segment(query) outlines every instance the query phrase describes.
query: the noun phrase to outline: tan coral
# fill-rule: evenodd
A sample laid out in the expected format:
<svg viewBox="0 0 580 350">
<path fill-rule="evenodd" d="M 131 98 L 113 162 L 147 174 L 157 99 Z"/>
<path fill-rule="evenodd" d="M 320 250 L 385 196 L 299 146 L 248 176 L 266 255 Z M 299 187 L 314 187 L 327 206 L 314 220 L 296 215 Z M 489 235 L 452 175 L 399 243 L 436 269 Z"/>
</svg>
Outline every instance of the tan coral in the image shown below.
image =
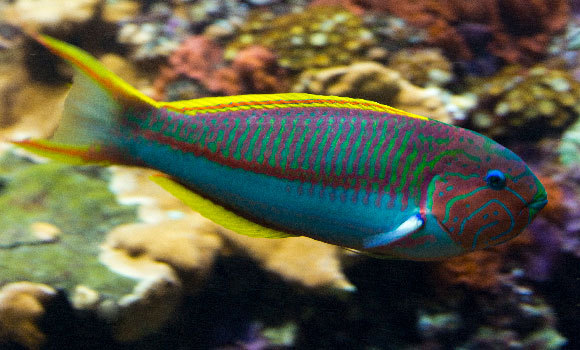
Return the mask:
<svg viewBox="0 0 580 350">
<path fill-rule="evenodd" d="M 112 270 L 122 275 L 141 280 L 132 293 L 122 298 L 115 307 L 110 308 L 116 314 L 108 317 L 115 320 L 116 338 L 122 341 L 130 341 L 140 339 L 145 335 L 157 330 L 166 323 L 179 303 L 184 288 L 190 293 L 200 288 L 211 270 L 215 258 L 221 245 L 221 238 L 215 234 L 215 225 L 193 214 L 177 220 L 167 220 L 154 224 L 143 223 L 122 225 L 110 232 L 102 249 L 100 260 Z M 134 320 L 139 320 L 138 325 Z"/>
<path fill-rule="evenodd" d="M 8 341 L 16 342 L 28 349 L 39 349 L 45 340 L 45 336 L 41 331 L 36 324 L 38 320 L 44 313 L 44 305 L 57 293 L 54 289 L 48 286 L 42 284 L 27 282 L 18 282 L 5 285 L 0 291 L 0 343 Z"/>
<path fill-rule="evenodd" d="M 76 1 L 62 0 L 58 1 L 52 0 L 18 0 L 4 9 L 0 15 L 5 20 L 9 23 L 14 25 L 27 27 L 31 29 L 38 29 L 42 27 L 55 27 L 67 23 L 78 23 L 88 21 L 94 14 L 96 9 L 100 2 L 99 0 L 74 0 Z"/>
<path fill-rule="evenodd" d="M 108 234 L 104 247 L 105 250 L 123 251 L 130 258 L 146 257 L 151 260 L 168 264 L 182 276 L 190 290 L 198 288 L 212 268 L 213 262 L 221 246 L 221 238 L 215 234 L 215 225 L 197 215 L 188 215 L 180 219 L 174 220 L 167 220 L 154 224 L 139 223 L 119 226 Z"/>
<path fill-rule="evenodd" d="M 0 141 L 30 137 L 39 138 L 50 136 L 58 124 L 59 114 L 54 112 L 62 109 L 68 87 L 64 85 L 60 86 L 47 85 L 32 81 L 27 78 L 27 73 L 23 66 L 22 53 L 17 47 L 2 54 L 11 57 L 0 62 Z"/>
<path fill-rule="evenodd" d="M 122 275 L 140 280 L 131 294 L 124 296 L 116 303 L 109 301 L 100 304 L 98 310 L 101 316 L 112 321 L 115 338 L 120 341 L 135 341 L 162 328 L 174 313 L 182 298 L 182 285 L 172 268 L 168 265 L 154 260 L 147 256 L 140 256 L 132 257 L 124 250 L 104 246 L 100 258 L 101 262 L 112 270 Z"/>
<path fill-rule="evenodd" d="M 388 67 L 397 71 L 406 79 L 413 84 L 420 86 L 439 86 L 444 85 L 452 80 L 453 76 L 452 65 L 442 53 L 437 49 L 429 49 L 413 50 L 407 49 L 396 52 L 390 60 Z"/>
<path fill-rule="evenodd" d="M 304 237 L 297 237 L 281 239 L 254 238 L 240 235 L 224 229 L 223 233 L 231 243 L 259 262 L 264 268 L 279 275 L 288 282 L 297 283 L 308 288 L 325 289 L 329 288 L 341 291 L 353 291 L 357 288 L 351 284 L 342 271 L 341 259 L 342 248 L 317 241 Z"/>
<path fill-rule="evenodd" d="M 103 19 L 108 22 L 117 22 L 129 20 L 134 18 L 138 16 L 141 5 L 139 2 L 131 0 L 118 0 L 114 1 L 107 1 L 103 9 Z"/>
<path fill-rule="evenodd" d="M 448 110 L 447 102 L 443 99 L 445 92 L 437 88 L 422 88 L 412 84 L 395 71 L 375 62 L 361 62 L 346 66 L 334 67 L 326 69 L 306 71 L 301 75 L 293 89 L 296 92 L 304 92 L 327 95 L 332 95 L 366 99 L 395 107 L 410 112 L 422 115 L 445 122 L 451 122 L 451 116 Z"/>
</svg>

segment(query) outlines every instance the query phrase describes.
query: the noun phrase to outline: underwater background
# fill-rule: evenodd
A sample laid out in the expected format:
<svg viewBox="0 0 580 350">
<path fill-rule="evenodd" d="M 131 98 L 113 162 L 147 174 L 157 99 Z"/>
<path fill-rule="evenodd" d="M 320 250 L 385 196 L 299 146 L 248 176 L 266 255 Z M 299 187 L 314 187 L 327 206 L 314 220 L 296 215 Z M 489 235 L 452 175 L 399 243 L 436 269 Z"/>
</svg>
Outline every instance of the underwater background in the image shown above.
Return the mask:
<svg viewBox="0 0 580 350">
<path fill-rule="evenodd" d="M 0 349 L 369 349 L 580 349 L 580 107 L 580 0 L 184 0 L 162 1 L 99 0 L 0 0 Z M 49 136 L 54 132 L 71 79 L 71 68 L 21 33 L 22 27 L 45 33 L 86 49 L 132 85 L 155 99 L 172 101 L 202 97 L 255 93 L 300 92 L 368 99 L 483 133 L 521 155 L 546 187 L 550 202 L 523 234 L 503 245 L 432 263 L 375 259 L 303 237 L 274 240 L 244 237 L 204 219 L 149 180 L 150 170 L 125 167 L 72 166 L 48 161 L 12 147 L 7 140 Z"/>
</svg>

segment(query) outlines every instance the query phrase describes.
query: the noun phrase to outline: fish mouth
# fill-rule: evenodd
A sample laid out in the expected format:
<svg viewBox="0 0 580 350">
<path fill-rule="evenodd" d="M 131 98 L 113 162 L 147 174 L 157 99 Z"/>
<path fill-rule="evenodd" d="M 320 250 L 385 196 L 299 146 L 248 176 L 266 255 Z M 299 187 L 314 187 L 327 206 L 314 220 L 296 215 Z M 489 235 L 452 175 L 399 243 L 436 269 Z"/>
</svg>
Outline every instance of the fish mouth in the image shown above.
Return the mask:
<svg viewBox="0 0 580 350">
<path fill-rule="evenodd" d="M 547 198 L 543 198 L 534 201 L 528 204 L 527 203 L 527 207 L 536 211 L 540 211 L 548 203 L 548 199 Z"/>
</svg>

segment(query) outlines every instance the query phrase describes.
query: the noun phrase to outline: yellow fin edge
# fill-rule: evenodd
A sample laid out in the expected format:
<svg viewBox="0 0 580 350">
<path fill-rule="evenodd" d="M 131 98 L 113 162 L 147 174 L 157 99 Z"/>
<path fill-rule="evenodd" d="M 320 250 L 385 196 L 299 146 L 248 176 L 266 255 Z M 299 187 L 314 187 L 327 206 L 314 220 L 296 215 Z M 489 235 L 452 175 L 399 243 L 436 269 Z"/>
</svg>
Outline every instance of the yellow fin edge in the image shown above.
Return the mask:
<svg viewBox="0 0 580 350">
<path fill-rule="evenodd" d="M 218 97 L 208 97 L 191 100 L 168 102 L 157 102 L 156 107 L 161 108 L 165 108 L 182 113 L 193 115 L 200 113 L 212 113 L 230 111 L 257 109 L 292 108 L 324 107 L 337 108 L 346 108 L 377 111 L 403 115 L 409 117 L 424 120 L 428 120 L 428 118 L 375 102 L 361 99 L 334 96 L 316 95 L 304 93 L 281 93 L 279 94 L 256 94 Z"/>
<path fill-rule="evenodd" d="M 65 163 L 74 165 L 89 164 L 110 165 L 113 163 L 103 155 L 96 147 L 86 146 L 74 146 L 46 140 L 38 139 L 26 139 L 28 140 L 16 141 L 9 141 L 13 144 L 19 147 L 37 155 Z"/>
<path fill-rule="evenodd" d="M 165 175 L 153 175 L 149 178 L 157 184 L 203 216 L 224 227 L 240 234 L 252 237 L 267 238 L 280 238 L 295 237 L 293 235 L 262 226 L 238 215 L 231 211 L 199 195 Z"/>
</svg>

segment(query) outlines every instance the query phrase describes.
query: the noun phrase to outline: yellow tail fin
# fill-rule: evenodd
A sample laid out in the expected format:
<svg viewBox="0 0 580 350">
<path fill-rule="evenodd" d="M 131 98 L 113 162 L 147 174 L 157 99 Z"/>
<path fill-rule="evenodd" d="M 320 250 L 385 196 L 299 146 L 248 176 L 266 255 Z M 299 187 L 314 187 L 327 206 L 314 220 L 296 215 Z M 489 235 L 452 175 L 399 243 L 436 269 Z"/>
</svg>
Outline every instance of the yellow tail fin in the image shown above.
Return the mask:
<svg viewBox="0 0 580 350">
<path fill-rule="evenodd" d="M 51 140 L 30 140 L 15 142 L 15 144 L 40 155 L 72 163 L 89 163 L 118 162 L 120 159 L 114 159 L 115 141 L 112 131 L 116 129 L 127 108 L 152 108 L 157 103 L 131 86 L 105 67 L 95 58 L 86 52 L 76 47 L 48 36 L 36 34 L 30 34 L 33 38 L 46 47 L 53 53 L 67 61 L 74 69 L 73 83 L 65 102 L 61 120 L 54 136 Z"/>
</svg>

